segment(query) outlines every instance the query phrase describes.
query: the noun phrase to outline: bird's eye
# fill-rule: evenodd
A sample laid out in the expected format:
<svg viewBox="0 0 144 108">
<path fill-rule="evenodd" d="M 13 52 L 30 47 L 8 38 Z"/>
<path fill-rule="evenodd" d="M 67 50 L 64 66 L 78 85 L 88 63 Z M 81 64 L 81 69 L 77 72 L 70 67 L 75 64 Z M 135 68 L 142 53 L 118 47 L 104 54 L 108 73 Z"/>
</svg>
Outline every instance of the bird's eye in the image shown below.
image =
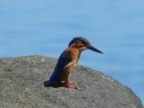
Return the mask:
<svg viewBox="0 0 144 108">
<path fill-rule="evenodd" d="M 87 43 L 84 41 L 82 41 L 82 44 L 86 45 Z"/>
</svg>

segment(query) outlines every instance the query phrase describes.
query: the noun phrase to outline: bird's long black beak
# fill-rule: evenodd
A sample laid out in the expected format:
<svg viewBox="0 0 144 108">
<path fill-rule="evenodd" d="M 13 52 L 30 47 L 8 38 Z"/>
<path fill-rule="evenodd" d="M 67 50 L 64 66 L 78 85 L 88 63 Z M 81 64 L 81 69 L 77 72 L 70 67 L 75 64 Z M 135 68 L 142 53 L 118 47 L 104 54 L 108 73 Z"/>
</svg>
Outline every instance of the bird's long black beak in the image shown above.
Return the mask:
<svg viewBox="0 0 144 108">
<path fill-rule="evenodd" d="M 88 46 L 87 48 L 91 50 L 96 52 L 101 53 L 103 54 L 104 53 L 92 46 Z"/>
</svg>

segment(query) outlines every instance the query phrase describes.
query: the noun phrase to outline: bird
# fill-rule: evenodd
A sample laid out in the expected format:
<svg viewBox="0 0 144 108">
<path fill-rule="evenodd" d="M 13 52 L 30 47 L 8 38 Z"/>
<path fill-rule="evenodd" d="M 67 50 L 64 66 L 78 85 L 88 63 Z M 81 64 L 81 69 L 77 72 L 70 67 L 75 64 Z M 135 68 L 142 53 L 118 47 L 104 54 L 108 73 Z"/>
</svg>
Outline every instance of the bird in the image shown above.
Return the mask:
<svg viewBox="0 0 144 108">
<path fill-rule="evenodd" d="M 68 88 L 78 89 L 77 88 L 77 87 L 71 85 L 74 84 L 76 83 L 71 81 L 70 80 L 70 76 L 71 74 L 74 70 L 81 55 L 81 52 L 88 49 L 102 54 L 104 53 L 102 52 L 96 48 L 91 45 L 91 44 L 86 38 L 82 37 L 74 37 L 69 43 L 67 48 L 62 52 L 58 60 L 55 68 L 50 78 L 48 79 L 50 80 L 45 81 L 44 84 L 45 87 L 54 87 L 56 88 L 62 86 Z"/>
</svg>

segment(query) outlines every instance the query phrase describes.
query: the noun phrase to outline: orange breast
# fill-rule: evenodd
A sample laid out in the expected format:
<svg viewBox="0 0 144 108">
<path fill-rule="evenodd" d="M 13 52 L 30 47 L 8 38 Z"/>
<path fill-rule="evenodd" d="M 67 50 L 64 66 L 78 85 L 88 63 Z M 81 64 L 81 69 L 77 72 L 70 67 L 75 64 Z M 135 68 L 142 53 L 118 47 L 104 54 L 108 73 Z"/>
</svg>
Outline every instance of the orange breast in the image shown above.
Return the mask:
<svg viewBox="0 0 144 108">
<path fill-rule="evenodd" d="M 61 75 L 61 81 L 64 81 L 69 79 L 71 73 L 75 68 L 80 55 L 80 51 L 78 49 L 74 48 L 70 48 L 66 50 L 69 51 L 70 55 L 71 53 L 72 61 L 66 65 L 63 69 L 63 71 Z"/>
</svg>

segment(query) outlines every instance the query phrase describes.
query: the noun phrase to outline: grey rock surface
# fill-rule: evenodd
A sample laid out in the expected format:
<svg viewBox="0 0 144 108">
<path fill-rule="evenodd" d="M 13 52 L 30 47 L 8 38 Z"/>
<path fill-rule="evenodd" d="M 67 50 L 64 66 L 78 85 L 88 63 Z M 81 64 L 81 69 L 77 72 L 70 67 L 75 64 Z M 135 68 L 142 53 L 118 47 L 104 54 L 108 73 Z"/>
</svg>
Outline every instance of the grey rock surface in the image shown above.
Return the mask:
<svg viewBox="0 0 144 108">
<path fill-rule="evenodd" d="M 25 56 L 27 57 L 11 58 L 1 58 L 0 61 L 0 108 L 144 108 L 142 104 L 140 99 L 134 94 L 130 88 L 124 86 L 114 79 L 105 75 L 101 72 L 98 72 L 87 67 L 81 66 L 77 66 L 73 73 L 72 72 L 71 80 L 78 82 L 75 84 L 78 88 L 78 90 L 61 87 L 58 88 L 46 87 L 43 86 L 43 82 L 48 79 L 51 75 L 53 71 L 56 64 L 57 60 L 52 58 L 48 58 L 43 56 Z"/>
</svg>

